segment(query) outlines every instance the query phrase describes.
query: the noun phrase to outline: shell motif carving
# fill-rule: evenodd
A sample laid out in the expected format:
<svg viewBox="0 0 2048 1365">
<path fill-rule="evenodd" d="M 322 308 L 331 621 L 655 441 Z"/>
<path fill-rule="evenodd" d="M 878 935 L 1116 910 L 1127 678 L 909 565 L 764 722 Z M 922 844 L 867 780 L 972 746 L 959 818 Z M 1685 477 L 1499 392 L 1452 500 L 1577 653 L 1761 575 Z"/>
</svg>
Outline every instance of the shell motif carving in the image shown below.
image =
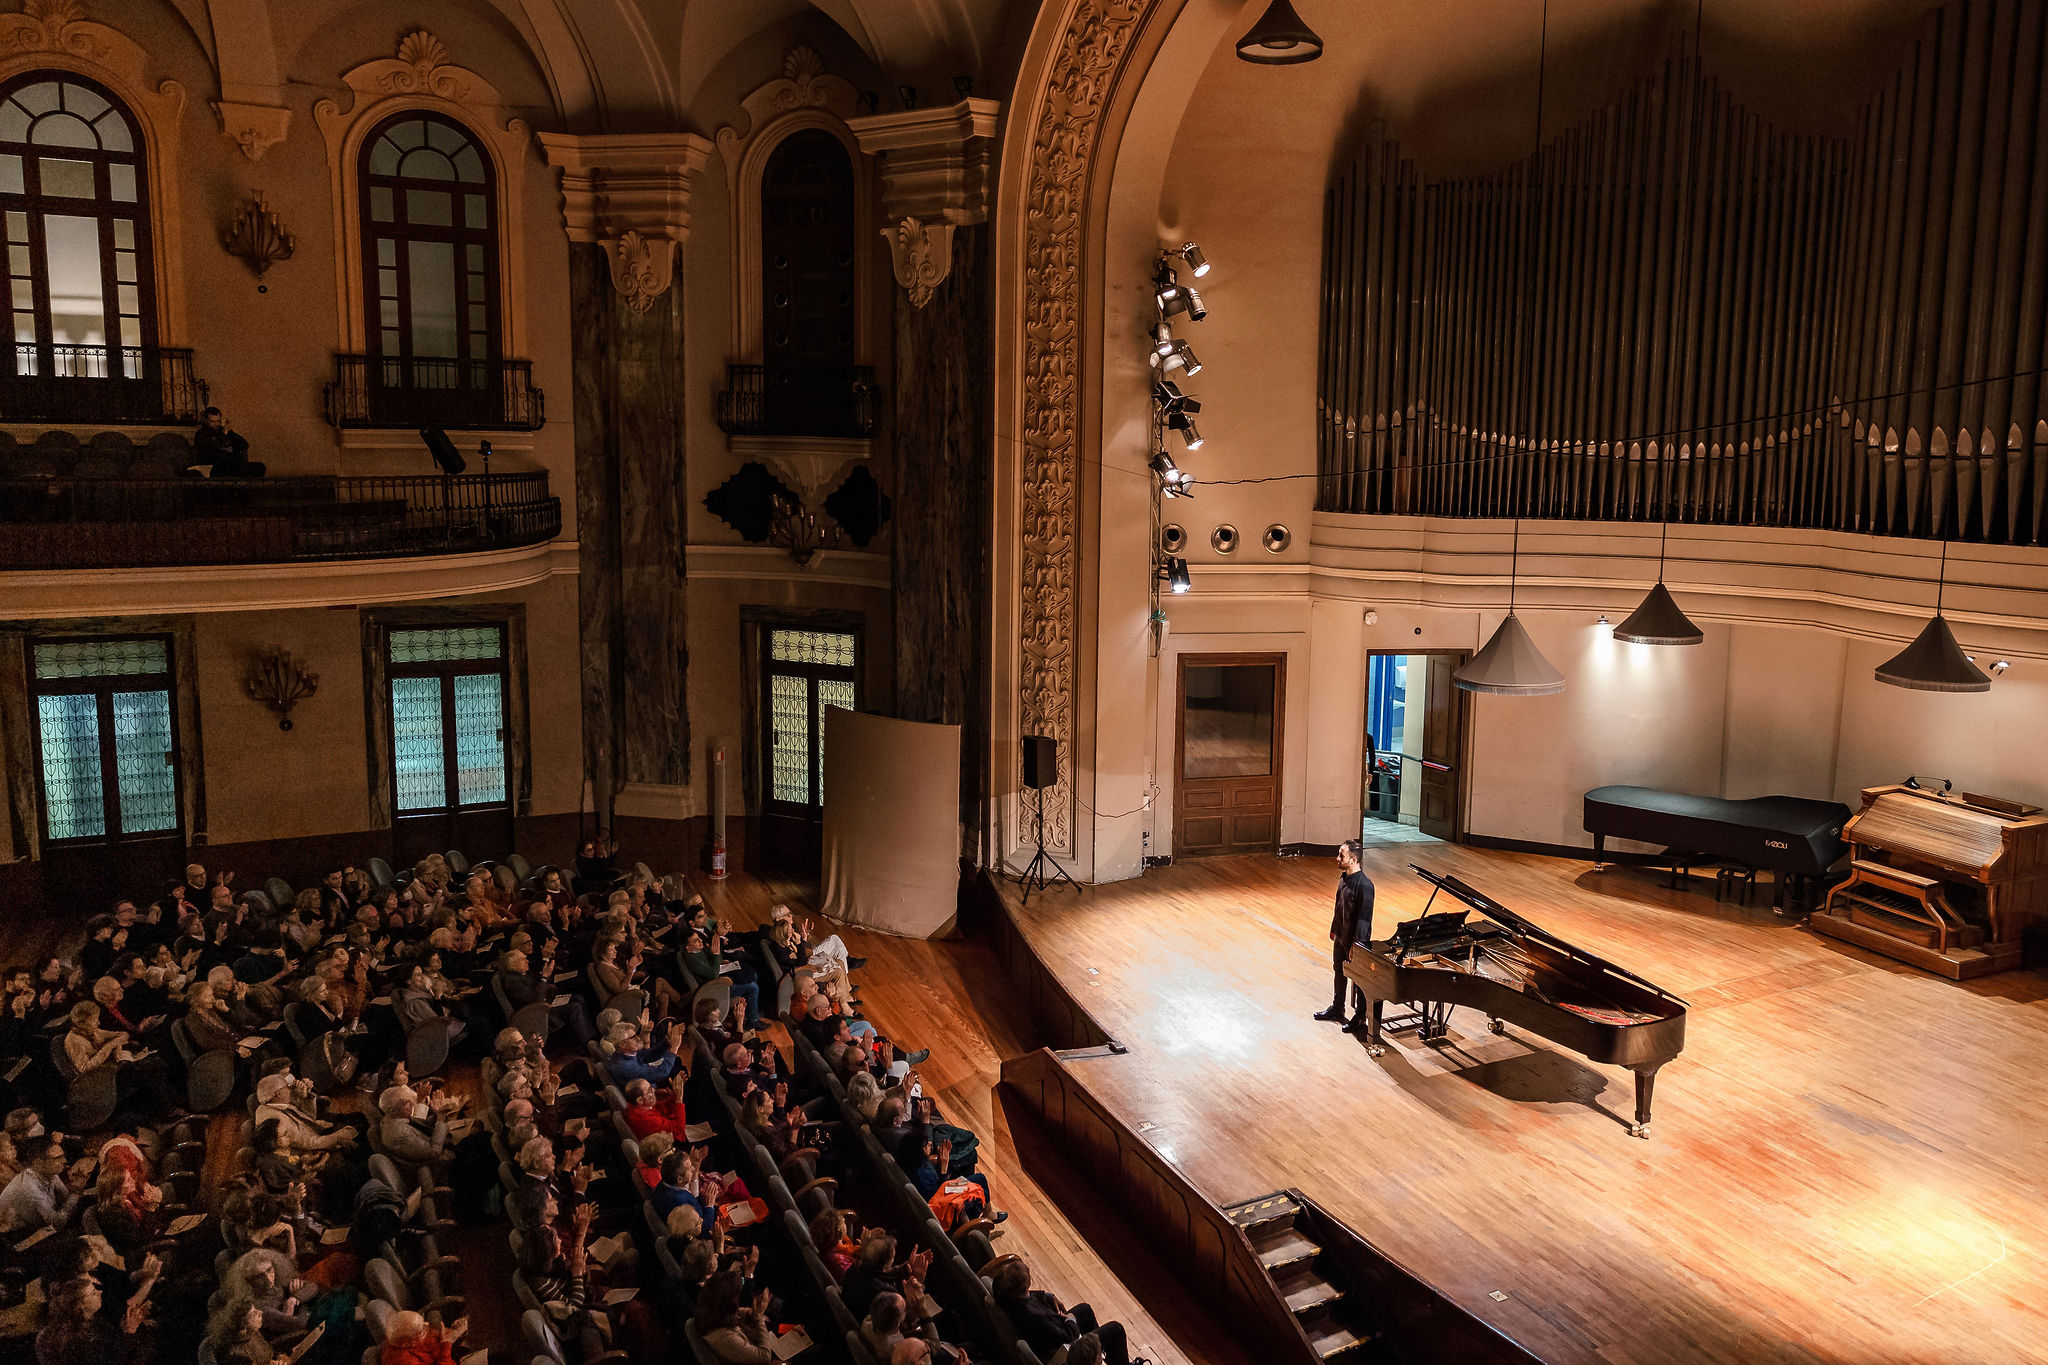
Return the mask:
<svg viewBox="0 0 2048 1365">
<path fill-rule="evenodd" d="M 397 64 L 377 78 L 377 87 L 389 94 L 424 93 L 455 101 L 466 99 L 470 93 L 468 74 L 465 69 L 452 65 L 446 45 L 429 31 L 422 29 L 407 34 L 401 41 L 397 51 Z"/>
<path fill-rule="evenodd" d="M 1070 762 L 1074 736 L 1078 575 L 1077 528 L 1080 463 L 1077 377 L 1081 326 L 1082 203 L 1106 99 L 1137 27 L 1155 0 L 1090 0 L 1076 7 L 1060 40 L 1051 89 L 1042 97 L 1032 125 L 1025 228 L 1021 526 L 1020 696 L 1022 733 L 1053 736 L 1061 760 L 1056 784 L 1045 793 L 1046 843 L 1061 853 L 1074 849 L 1074 800 Z"/>
<path fill-rule="evenodd" d="M 647 313 L 657 299 L 671 284 L 675 243 L 666 239 L 648 239 L 637 231 L 629 230 L 617 239 L 610 249 L 611 270 L 615 286 L 635 312 Z"/>
</svg>

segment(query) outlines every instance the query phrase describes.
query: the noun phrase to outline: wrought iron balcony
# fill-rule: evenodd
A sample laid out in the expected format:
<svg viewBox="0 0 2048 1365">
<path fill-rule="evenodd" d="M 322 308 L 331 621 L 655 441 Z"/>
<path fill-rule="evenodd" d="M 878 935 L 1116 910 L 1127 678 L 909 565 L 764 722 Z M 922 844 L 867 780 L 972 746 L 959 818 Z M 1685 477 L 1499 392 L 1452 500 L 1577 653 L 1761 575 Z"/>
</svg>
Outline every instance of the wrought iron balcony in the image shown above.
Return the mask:
<svg viewBox="0 0 2048 1365">
<path fill-rule="evenodd" d="M 864 438 L 874 435 L 877 397 L 872 366 L 818 366 L 774 367 L 758 365 L 728 365 L 728 386 L 718 397 L 718 422 L 727 434 L 741 435 Z"/>
<path fill-rule="evenodd" d="M 561 532 L 561 509 L 544 472 L 462 476 L 290 477 L 264 479 L 21 477 L 16 469 L 0 465 L 0 569 L 63 569 L 352 560 L 468 552 L 545 543 Z"/>
<path fill-rule="evenodd" d="M 336 356 L 336 378 L 325 389 L 327 419 L 338 428 L 433 428 L 476 430 L 536 430 L 544 424 L 544 394 L 532 385 L 531 361 L 400 358 L 345 354 Z"/>
<path fill-rule="evenodd" d="M 17 340 L 0 375 L 0 421 L 26 423 L 44 422 L 101 426 L 128 424 L 169 425 L 196 423 L 208 400 L 207 384 L 193 376 L 192 351 L 184 348 L 54 344 Z"/>
</svg>

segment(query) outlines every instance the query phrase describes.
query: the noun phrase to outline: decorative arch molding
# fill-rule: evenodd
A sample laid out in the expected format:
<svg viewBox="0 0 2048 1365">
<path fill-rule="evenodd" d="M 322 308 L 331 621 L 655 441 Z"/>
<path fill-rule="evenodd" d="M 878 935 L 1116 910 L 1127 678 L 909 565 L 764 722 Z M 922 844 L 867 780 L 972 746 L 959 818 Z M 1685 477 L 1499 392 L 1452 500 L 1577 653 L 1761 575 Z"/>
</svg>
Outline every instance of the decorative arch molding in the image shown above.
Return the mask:
<svg viewBox="0 0 2048 1365">
<path fill-rule="evenodd" d="M 316 101 L 312 113 L 327 145 L 336 241 L 341 255 L 337 275 L 340 351 L 359 354 L 368 350 L 359 186 L 355 170 L 368 134 L 390 115 L 415 110 L 442 114 L 470 130 L 494 158 L 501 249 L 498 254 L 501 341 L 505 356 L 526 355 L 524 184 L 532 133 L 524 119 L 505 116 L 505 105 L 497 89 L 479 73 L 452 63 L 445 45 L 427 30 L 414 30 L 401 41 L 396 56 L 359 65 L 341 77 L 354 93 L 347 111 L 333 98 Z"/>
<path fill-rule="evenodd" d="M 168 79 L 152 86 L 148 78 L 149 55 L 141 45 L 109 25 L 86 19 L 81 0 L 27 0 L 23 10 L 0 17 L 0 82 L 34 71 L 68 72 L 95 80 L 122 99 L 142 131 L 155 279 L 156 344 L 171 346 L 188 345 L 182 246 L 184 224 L 179 204 L 181 128 L 187 92 L 181 83 Z"/>
<path fill-rule="evenodd" d="M 863 152 L 849 122 L 859 110 L 860 92 L 848 81 L 825 72 L 821 57 L 810 47 L 797 46 L 786 55 L 782 76 L 754 90 L 740 101 L 747 123 L 719 127 L 714 139 L 726 171 L 733 232 L 733 355 L 742 362 L 757 361 L 763 353 L 763 302 L 761 296 L 761 189 L 766 166 L 775 148 L 794 133 L 819 128 L 839 139 L 854 167 L 856 239 L 855 296 L 864 303 L 856 310 L 855 354 L 864 359 L 871 355 L 869 308 L 873 251 L 867 247 L 866 226 L 876 221 L 872 176 L 864 172 Z"/>
</svg>

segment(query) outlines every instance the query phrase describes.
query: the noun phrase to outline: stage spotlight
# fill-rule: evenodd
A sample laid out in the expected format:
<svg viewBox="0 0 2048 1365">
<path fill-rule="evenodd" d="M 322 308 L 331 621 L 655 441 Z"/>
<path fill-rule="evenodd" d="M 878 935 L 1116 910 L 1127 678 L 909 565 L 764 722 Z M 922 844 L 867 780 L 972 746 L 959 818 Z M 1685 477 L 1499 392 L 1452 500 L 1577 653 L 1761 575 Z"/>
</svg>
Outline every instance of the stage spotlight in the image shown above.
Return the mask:
<svg viewBox="0 0 2048 1365">
<path fill-rule="evenodd" d="M 1197 278 L 1205 276 L 1210 268 L 1201 249 L 1194 243 L 1188 242 L 1176 253 L 1181 256 L 1191 268 Z"/>
<path fill-rule="evenodd" d="M 1168 317 L 1184 313 L 1193 321 L 1202 321 L 1207 315 L 1197 289 L 1180 284 L 1172 267 L 1162 260 L 1155 279 L 1155 298 L 1162 315 Z"/>
<path fill-rule="evenodd" d="M 1166 358 L 1174 354 L 1178 344 L 1172 336 L 1170 328 L 1162 321 L 1153 329 L 1151 348 L 1150 364 L 1155 368 L 1159 367 Z"/>
<path fill-rule="evenodd" d="M 1188 396 L 1173 381 L 1161 379 L 1154 382 L 1153 393 L 1154 403 L 1167 413 L 1181 411 L 1199 413 L 1201 409 L 1200 402 Z"/>
<path fill-rule="evenodd" d="M 1161 449 L 1152 458 L 1148 465 L 1160 479 L 1162 492 L 1165 496 L 1192 498 L 1193 477 L 1177 467 L 1170 455 Z"/>
<path fill-rule="evenodd" d="M 1167 344 L 1163 350 L 1155 349 L 1153 360 L 1155 366 L 1165 372 L 1181 369 L 1191 376 L 1199 373 L 1202 367 L 1193 350 L 1183 341 L 1174 340 Z"/>
<path fill-rule="evenodd" d="M 1171 413 L 1167 419 L 1167 426 L 1180 433 L 1186 448 L 1192 451 L 1200 448 L 1204 439 L 1200 434 L 1191 416 L 1184 411 Z"/>
<path fill-rule="evenodd" d="M 1171 556 L 1163 558 L 1157 568 L 1157 576 L 1168 583 L 1170 591 L 1176 594 L 1182 594 L 1191 590 L 1191 579 L 1185 558 Z"/>
</svg>

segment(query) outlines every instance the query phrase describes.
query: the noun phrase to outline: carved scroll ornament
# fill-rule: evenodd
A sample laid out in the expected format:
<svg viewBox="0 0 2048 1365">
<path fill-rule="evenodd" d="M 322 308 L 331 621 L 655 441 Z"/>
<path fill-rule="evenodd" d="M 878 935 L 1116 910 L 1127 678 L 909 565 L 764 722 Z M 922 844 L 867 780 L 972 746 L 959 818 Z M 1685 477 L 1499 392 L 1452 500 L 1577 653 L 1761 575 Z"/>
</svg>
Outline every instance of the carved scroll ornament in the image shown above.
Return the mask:
<svg viewBox="0 0 2048 1365">
<path fill-rule="evenodd" d="M 939 285 L 950 273 L 954 225 L 946 222 L 927 223 L 914 216 L 904 218 L 893 228 L 885 231 L 893 263 L 895 280 L 905 289 L 913 306 L 922 307 L 929 303 Z"/>
</svg>

